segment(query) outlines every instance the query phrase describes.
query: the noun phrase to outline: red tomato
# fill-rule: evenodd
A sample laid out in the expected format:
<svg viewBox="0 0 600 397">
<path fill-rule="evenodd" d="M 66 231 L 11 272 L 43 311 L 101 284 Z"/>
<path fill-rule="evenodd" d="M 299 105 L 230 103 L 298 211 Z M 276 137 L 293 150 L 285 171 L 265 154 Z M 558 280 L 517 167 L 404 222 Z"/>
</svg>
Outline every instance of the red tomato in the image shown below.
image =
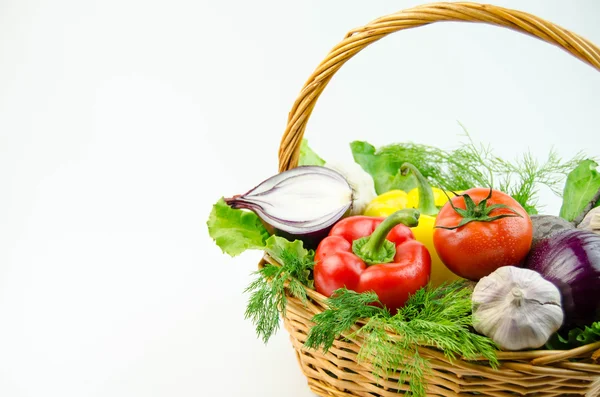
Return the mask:
<svg viewBox="0 0 600 397">
<path fill-rule="evenodd" d="M 436 251 L 444 264 L 453 272 L 461 277 L 476 281 L 502 266 L 519 266 L 523 262 L 531 247 L 532 239 L 532 221 L 522 206 L 510 196 L 500 191 L 483 188 L 473 188 L 463 193 L 471 197 L 475 205 L 470 213 L 474 218 L 478 219 L 451 230 L 437 227 L 456 227 L 468 214 L 458 212 L 467 209 L 465 198 L 461 196 L 453 197 L 450 202 L 446 203 L 437 216 L 433 238 Z M 510 208 L 490 208 L 490 206 L 502 204 Z M 510 215 L 497 219 L 493 219 L 501 215 Z M 456 211 L 451 203 L 460 210 Z M 483 204 L 481 202 L 490 196 Z M 490 221 L 483 221 L 486 217 Z"/>
</svg>

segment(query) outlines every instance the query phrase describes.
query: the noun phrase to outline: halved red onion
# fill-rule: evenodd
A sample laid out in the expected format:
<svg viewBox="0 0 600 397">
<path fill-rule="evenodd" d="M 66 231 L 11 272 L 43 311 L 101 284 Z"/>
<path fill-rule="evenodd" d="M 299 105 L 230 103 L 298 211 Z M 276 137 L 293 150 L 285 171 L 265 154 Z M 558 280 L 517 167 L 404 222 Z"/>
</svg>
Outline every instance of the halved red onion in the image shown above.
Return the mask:
<svg viewBox="0 0 600 397">
<path fill-rule="evenodd" d="M 313 237 L 326 234 L 333 224 L 343 217 L 352 206 L 353 190 L 343 175 L 332 169 L 320 166 L 302 166 L 274 175 L 246 193 L 224 200 L 233 208 L 242 208 L 252 210 L 266 223 L 278 230 L 301 239 L 305 236 Z"/>
</svg>

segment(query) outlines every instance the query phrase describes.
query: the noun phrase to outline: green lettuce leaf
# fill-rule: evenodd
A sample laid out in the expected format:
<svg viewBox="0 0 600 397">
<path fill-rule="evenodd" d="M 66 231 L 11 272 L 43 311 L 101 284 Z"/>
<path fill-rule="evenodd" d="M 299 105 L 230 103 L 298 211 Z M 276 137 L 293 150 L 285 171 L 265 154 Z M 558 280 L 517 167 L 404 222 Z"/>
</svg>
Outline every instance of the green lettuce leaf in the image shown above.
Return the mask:
<svg viewBox="0 0 600 397">
<path fill-rule="evenodd" d="M 569 221 L 573 221 L 583 210 L 586 205 L 590 202 L 595 194 L 600 188 L 600 174 L 597 170 L 598 165 L 594 160 L 587 159 L 580 162 L 576 168 L 568 174 L 563 195 L 563 202 L 560 211 L 559 216 Z"/>
<path fill-rule="evenodd" d="M 209 234 L 224 253 L 234 257 L 249 249 L 263 249 L 266 245 L 266 241 L 269 237 L 269 233 L 263 225 L 258 217 L 255 213 L 238 209 L 234 209 L 227 205 L 222 197 L 216 204 L 214 204 L 207 223 Z"/>
<path fill-rule="evenodd" d="M 299 161 L 298 166 L 308 165 L 312 165 L 323 166 L 326 162 L 312 150 L 308 145 L 308 141 L 305 139 L 303 139 L 301 144 Z"/>
<path fill-rule="evenodd" d="M 407 161 L 406 157 L 403 158 L 388 152 L 377 152 L 374 146 L 364 141 L 353 141 L 350 145 L 354 160 L 368 173 L 373 177 L 375 188 L 378 195 L 394 189 L 398 189 L 408 191 L 416 186 L 416 181 L 412 175 L 402 176 L 399 170 L 402 164 Z M 414 165 L 427 177 L 423 169 L 413 162 Z"/>
<path fill-rule="evenodd" d="M 265 251 L 278 262 L 283 263 L 288 255 L 300 258 L 305 258 L 308 254 L 308 250 L 304 248 L 302 241 L 296 240 L 292 242 L 280 236 L 271 236 L 266 241 L 266 246 Z"/>
</svg>

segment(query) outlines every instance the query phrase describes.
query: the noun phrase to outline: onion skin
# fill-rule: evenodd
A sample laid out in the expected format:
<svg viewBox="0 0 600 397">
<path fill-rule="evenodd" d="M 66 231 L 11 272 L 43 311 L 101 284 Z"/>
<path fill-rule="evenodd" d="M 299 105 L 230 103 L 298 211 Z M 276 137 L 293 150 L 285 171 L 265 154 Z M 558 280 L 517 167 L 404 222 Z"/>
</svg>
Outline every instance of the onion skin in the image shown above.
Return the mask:
<svg viewBox="0 0 600 397">
<path fill-rule="evenodd" d="M 558 287 L 562 298 L 562 306 L 565 314 L 564 327 L 589 325 L 600 318 L 600 235 L 587 231 L 574 229 L 559 232 L 539 242 L 530 252 L 526 261 L 525 267 L 538 272 L 546 279 Z"/>
</svg>

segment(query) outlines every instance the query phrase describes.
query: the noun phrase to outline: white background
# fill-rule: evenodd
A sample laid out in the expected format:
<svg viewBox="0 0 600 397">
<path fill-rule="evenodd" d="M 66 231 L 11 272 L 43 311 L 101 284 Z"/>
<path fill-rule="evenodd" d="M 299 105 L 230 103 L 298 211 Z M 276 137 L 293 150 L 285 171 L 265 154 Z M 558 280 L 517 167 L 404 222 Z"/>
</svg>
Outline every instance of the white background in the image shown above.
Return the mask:
<svg viewBox="0 0 600 397">
<path fill-rule="evenodd" d="M 347 31 L 380 16 L 420 3 L 416 1 L 144 1 L 126 0 L 34 2 L 1 0 L 0 9 L 0 395 L 4 397 L 171 396 L 312 396 L 298 367 L 286 332 L 281 330 L 267 346 L 255 337 L 253 326 L 243 318 L 247 297 L 242 294 L 261 255 L 254 251 L 233 259 L 223 255 L 208 237 L 205 223 L 212 204 L 221 196 L 244 192 L 276 171 L 276 153 L 289 110 L 305 79 Z M 327 159 L 350 160 L 349 141 L 360 138 L 379 144 L 410 140 L 449 148 L 457 146 L 461 121 L 476 140 L 487 143 L 508 158 L 529 148 L 542 159 L 553 144 L 565 158 L 582 149 L 599 157 L 600 74 L 559 49 L 520 34 L 487 26 L 451 23 L 434 25 L 396 34 L 371 46 L 343 67 L 320 99 L 306 134 L 314 149 Z M 600 43 L 600 4 L 595 1 L 497 1 L 498 5 L 518 8 L 539 15 Z M 541 199 L 550 213 L 558 212 L 559 200 L 543 190 Z"/>
</svg>

